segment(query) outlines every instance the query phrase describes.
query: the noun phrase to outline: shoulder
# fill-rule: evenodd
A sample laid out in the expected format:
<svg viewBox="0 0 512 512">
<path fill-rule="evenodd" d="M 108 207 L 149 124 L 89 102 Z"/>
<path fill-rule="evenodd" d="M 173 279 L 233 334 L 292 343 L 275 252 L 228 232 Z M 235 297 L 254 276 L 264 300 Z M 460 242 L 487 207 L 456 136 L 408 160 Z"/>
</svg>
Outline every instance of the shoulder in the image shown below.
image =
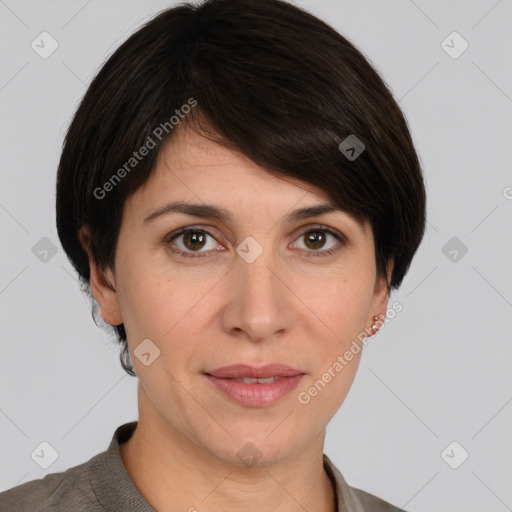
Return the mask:
<svg viewBox="0 0 512 512">
<path fill-rule="evenodd" d="M 378 497 L 363 490 L 351 487 L 352 492 L 353 492 L 361 506 L 363 511 L 382 512 L 406 512 L 406 511 L 393 505 L 386 501 Z"/>
<path fill-rule="evenodd" d="M 324 467 L 332 482 L 335 490 L 337 506 L 337 510 L 340 512 L 344 511 L 349 512 L 407 512 L 378 497 L 363 490 L 350 486 L 341 473 L 326 454 L 324 454 Z"/>
<path fill-rule="evenodd" d="M 102 510 L 96 498 L 89 479 L 89 469 L 93 463 L 97 461 L 102 454 L 98 454 L 85 463 L 70 468 L 64 472 L 47 474 L 44 478 L 27 482 L 0 493 L 0 512 L 65 512 L 86 510 L 92 512 L 98 512 Z"/>
</svg>

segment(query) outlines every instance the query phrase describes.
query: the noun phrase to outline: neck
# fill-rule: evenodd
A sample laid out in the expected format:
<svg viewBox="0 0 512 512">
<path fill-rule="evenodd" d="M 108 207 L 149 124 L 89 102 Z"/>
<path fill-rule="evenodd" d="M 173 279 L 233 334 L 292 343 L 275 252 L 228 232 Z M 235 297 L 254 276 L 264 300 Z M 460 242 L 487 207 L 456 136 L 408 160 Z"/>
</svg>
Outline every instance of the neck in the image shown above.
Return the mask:
<svg viewBox="0 0 512 512">
<path fill-rule="evenodd" d="M 323 446 L 325 433 L 296 455 L 270 464 L 247 467 L 232 464 L 209 451 L 205 447 L 194 443 L 186 436 L 158 416 L 155 411 L 139 395 L 139 419 L 137 428 L 130 439 L 120 445 L 120 452 L 123 463 L 132 480 L 141 493 L 154 509 L 163 512 L 182 510 L 192 512 L 206 508 L 210 510 L 257 512 L 264 510 L 273 510 L 277 512 L 296 512 L 306 510 L 310 512 L 335 512 L 335 496 L 333 486 L 323 466 Z"/>
</svg>

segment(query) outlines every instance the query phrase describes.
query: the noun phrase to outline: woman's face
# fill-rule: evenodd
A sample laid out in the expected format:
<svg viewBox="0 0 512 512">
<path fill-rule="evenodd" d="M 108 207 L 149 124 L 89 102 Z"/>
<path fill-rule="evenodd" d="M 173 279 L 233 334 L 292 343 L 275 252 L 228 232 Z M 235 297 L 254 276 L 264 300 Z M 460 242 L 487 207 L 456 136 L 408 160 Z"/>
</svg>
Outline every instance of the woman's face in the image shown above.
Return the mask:
<svg viewBox="0 0 512 512">
<path fill-rule="evenodd" d="M 126 201 L 116 252 L 115 273 L 108 273 L 116 293 L 101 284 L 93 267 L 91 285 L 105 320 L 112 324 L 124 323 L 133 364 L 139 380 L 139 420 L 151 421 L 226 462 L 240 464 L 238 453 L 251 447 L 268 464 L 297 454 L 313 443 L 323 443 L 326 426 L 344 400 L 353 381 L 362 351 L 354 350 L 354 340 L 361 346 L 358 336 L 371 326 L 373 316 L 386 311 L 387 292 L 384 280 L 376 282 L 373 235 L 369 223 L 363 228 L 352 216 L 340 210 L 307 218 L 289 219 L 294 210 L 330 203 L 328 196 L 306 183 L 287 181 L 264 171 L 245 157 L 212 142 L 189 130 L 180 130 L 163 149 L 152 177 Z M 299 370 L 302 375 L 294 389 L 272 403 L 256 404 L 237 401 L 216 387 L 205 374 L 223 366 L 240 364 L 258 367 L 277 362 Z M 144 220 L 169 203 L 176 202 L 212 206 L 226 211 L 230 220 L 194 216 L 172 211 Z M 177 234 L 180 229 L 194 227 L 195 233 Z M 352 348 L 351 361 L 343 355 Z"/>
</svg>

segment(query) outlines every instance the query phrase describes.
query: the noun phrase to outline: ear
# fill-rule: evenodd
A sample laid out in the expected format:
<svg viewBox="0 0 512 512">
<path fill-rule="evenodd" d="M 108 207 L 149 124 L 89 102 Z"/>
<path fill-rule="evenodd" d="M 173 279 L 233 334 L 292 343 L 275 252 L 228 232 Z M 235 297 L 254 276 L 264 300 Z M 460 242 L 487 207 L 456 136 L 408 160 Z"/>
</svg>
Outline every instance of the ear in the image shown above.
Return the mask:
<svg viewBox="0 0 512 512">
<path fill-rule="evenodd" d="M 376 315 L 378 318 L 381 314 L 385 318 L 389 296 L 388 295 L 388 288 L 387 283 L 390 282 L 395 260 L 391 258 L 388 263 L 387 272 L 387 280 L 382 276 L 377 279 L 375 284 L 374 291 L 367 321 L 370 326 L 375 323 L 373 319 Z"/>
<path fill-rule="evenodd" d="M 114 273 L 109 268 L 106 272 L 99 269 L 93 257 L 90 249 L 91 241 L 91 233 L 88 226 L 84 226 L 80 229 L 79 238 L 80 242 L 84 250 L 88 256 L 90 272 L 90 285 L 91 291 L 95 299 L 99 306 L 101 316 L 105 322 L 111 325 L 118 325 L 123 323 L 119 305 L 118 295 L 117 293 Z"/>
</svg>

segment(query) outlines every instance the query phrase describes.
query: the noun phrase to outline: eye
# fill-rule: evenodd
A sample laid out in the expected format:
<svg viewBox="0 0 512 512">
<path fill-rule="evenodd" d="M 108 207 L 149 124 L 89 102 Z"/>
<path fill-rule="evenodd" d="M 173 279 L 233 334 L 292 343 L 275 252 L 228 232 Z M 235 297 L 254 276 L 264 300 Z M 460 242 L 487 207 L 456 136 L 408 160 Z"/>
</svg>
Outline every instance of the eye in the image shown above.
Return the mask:
<svg viewBox="0 0 512 512">
<path fill-rule="evenodd" d="M 205 251 L 198 251 L 207 245 L 206 242 L 208 236 L 215 240 L 210 233 L 202 229 L 193 227 L 188 227 L 172 233 L 166 237 L 166 243 L 169 244 L 169 250 L 174 253 L 184 257 L 202 257 L 207 255 L 201 253 Z M 173 240 L 182 238 L 182 245 L 174 244 Z M 210 247 L 211 250 L 219 247 L 219 244 L 213 243 Z M 172 245 L 177 245 L 177 249 L 173 248 Z M 200 252 L 197 255 L 191 254 L 190 252 L 195 253 Z"/>
<path fill-rule="evenodd" d="M 318 227 L 316 228 L 308 229 L 307 231 L 302 233 L 297 240 L 301 241 L 305 240 L 305 250 L 309 253 L 304 256 L 306 257 L 320 257 L 329 256 L 337 252 L 344 243 L 344 237 L 339 233 L 325 227 Z M 328 237 L 331 237 L 335 242 L 329 249 L 320 251 L 324 247 Z M 292 246 L 296 247 L 299 245 L 295 242 L 293 242 Z"/>
<path fill-rule="evenodd" d="M 165 242 L 168 246 L 171 252 L 180 256 L 191 258 L 208 256 L 208 252 L 222 247 L 209 232 L 201 228 L 191 226 L 170 234 L 165 238 Z M 308 229 L 301 234 L 289 247 L 296 248 L 306 251 L 305 257 L 320 257 L 329 256 L 338 251 L 345 241 L 344 237 L 339 233 L 328 228 L 322 226 Z M 326 240 L 330 237 L 336 241 L 328 250 L 318 250 L 324 247 Z M 300 247 L 297 241 L 305 240 L 305 247 Z M 208 236 L 213 240 L 208 248 Z"/>
</svg>

